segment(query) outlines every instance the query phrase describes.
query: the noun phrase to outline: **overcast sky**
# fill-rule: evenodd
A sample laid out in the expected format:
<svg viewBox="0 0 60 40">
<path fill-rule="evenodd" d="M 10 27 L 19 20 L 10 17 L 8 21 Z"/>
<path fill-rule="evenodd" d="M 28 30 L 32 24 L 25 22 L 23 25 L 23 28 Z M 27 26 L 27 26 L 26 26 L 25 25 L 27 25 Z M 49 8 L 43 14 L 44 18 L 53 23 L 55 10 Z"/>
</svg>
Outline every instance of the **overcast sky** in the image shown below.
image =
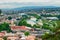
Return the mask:
<svg viewBox="0 0 60 40">
<path fill-rule="evenodd" d="M 17 7 L 28 6 L 32 6 L 30 5 L 37 6 L 60 6 L 60 0 L 0 0 L 0 8 L 12 8 Z"/>
</svg>

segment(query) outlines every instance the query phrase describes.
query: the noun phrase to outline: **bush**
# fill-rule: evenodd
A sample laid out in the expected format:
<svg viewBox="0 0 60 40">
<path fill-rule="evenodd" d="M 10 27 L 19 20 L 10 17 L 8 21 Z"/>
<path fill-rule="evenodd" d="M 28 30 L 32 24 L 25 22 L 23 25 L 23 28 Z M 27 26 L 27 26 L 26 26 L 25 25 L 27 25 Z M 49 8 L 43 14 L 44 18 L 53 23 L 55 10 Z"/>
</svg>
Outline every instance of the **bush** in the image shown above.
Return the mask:
<svg viewBox="0 0 60 40">
<path fill-rule="evenodd" d="M 25 36 L 27 36 L 31 34 L 28 32 L 24 32 Z"/>
</svg>

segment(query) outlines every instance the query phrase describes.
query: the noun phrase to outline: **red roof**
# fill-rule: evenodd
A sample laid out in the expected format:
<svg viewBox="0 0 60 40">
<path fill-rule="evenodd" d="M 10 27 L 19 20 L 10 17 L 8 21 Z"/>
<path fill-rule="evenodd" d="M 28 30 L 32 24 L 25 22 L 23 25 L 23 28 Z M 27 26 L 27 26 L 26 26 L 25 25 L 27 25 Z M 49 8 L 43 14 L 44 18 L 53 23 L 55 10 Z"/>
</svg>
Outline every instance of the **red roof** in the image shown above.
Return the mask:
<svg viewBox="0 0 60 40">
<path fill-rule="evenodd" d="M 5 35 L 5 32 L 0 32 L 0 37 Z"/>
<path fill-rule="evenodd" d="M 27 30 L 26 26 L 11 26 L 11 30 Z"/>
</svg>

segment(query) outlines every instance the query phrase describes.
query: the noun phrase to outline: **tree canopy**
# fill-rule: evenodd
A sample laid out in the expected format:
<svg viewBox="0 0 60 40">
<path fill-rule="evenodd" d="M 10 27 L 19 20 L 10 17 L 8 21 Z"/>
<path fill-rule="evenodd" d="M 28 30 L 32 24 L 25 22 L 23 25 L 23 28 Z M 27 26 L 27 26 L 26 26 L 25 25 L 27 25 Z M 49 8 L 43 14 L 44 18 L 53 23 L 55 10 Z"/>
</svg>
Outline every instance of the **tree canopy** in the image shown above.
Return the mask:
<svg viewBox="0 0 60 40">
<path fill-rule="evenodd" d="M 18 26 L 24 26 L 22 25 L 29 27 L 31 27 L 31 25 L 26 22 L 26 19 L 21 19 L 18 24 Z"/>
<path fill-rule="evenodd" d="M 8 20 L 11 20 L 13 18 L 10 16 L 9 15 Z"/>
<path fill-rule="evenodd" d="M 2 11 L 1 10 L 0 8 L 0 15 Z"/>
<path fill-rule="evenodd" d="M 27 36 L 31 34 L 28 32 L 24 32 L 25 36 Z"/>
<path fill-rule="evenodd" d="M 4 22 L 5 23 L 0 24 L 0 32 L 3 31 L 11 32 L 11 30 L 9 24 Z"/>
</svg>

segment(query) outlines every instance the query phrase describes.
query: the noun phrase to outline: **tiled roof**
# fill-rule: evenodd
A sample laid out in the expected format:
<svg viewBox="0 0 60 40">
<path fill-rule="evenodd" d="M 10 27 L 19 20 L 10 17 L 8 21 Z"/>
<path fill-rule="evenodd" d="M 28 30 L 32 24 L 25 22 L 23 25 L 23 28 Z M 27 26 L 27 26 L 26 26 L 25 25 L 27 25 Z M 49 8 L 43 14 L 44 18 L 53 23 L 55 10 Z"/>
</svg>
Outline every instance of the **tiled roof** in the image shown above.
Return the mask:
<svg viewBox="0 0 60 40">
<path fill-rule="evenodd" d="M 5 35 L 5 33 L 4 32 L 0 32 L 0 37 Z"/>
<path fill-rule="evenodd" d="M 27 30 L 26 26 L 11 26 L 11 30 Z"/>
</svg>

